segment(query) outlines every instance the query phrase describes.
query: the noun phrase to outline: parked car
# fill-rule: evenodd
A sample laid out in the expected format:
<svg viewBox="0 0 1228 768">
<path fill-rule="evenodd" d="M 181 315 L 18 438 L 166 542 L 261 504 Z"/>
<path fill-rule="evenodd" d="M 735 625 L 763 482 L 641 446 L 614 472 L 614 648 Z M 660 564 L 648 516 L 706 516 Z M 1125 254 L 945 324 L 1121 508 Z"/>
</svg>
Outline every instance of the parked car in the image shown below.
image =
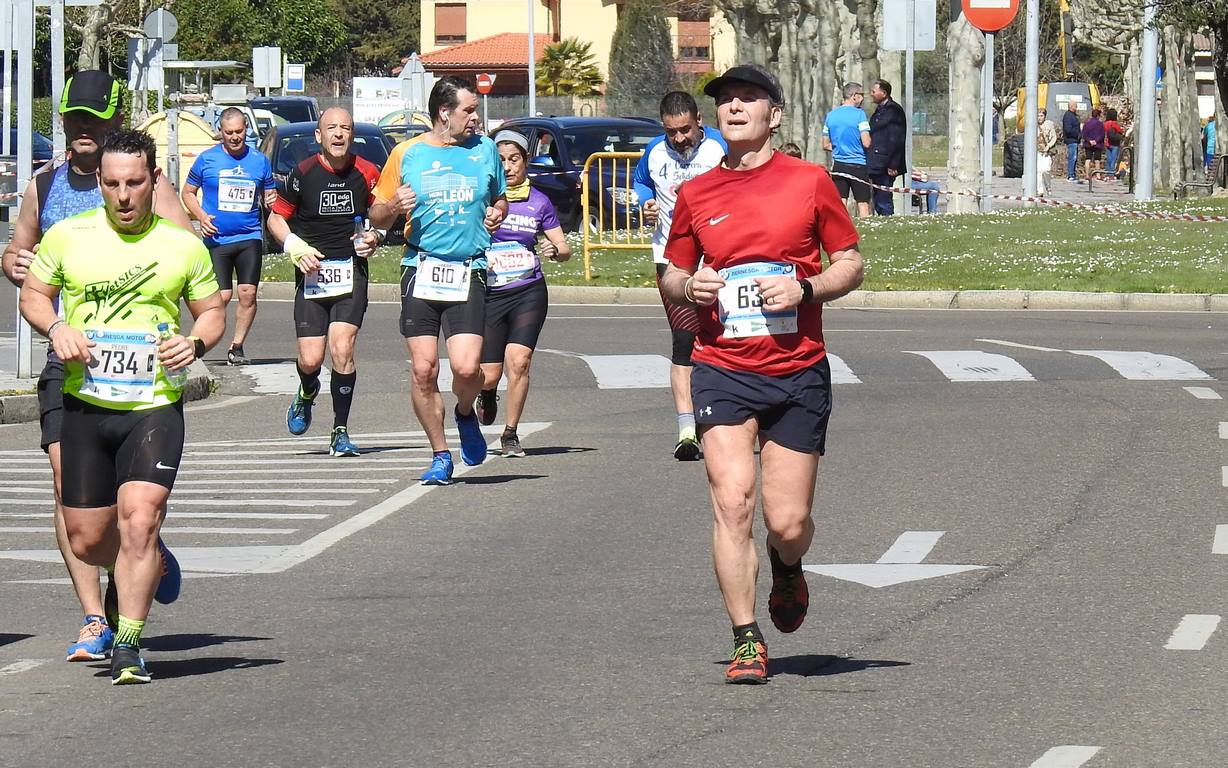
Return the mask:
<svg viewBox="0 0 1228 768">
<path fill-rule="evenodd" d="M 382 125 L 380 129 L 396 143 L 399 143 L 428 131 L 428 127 L 418 124 L 394 124 L 394 125 Z"/>
<path fill-rule="evenodd" d="M 664 132 L 658 121 L 637 118 L 541 117 L 510 118 L 500 125 L 500 129 L 513 129 L 525 134 L 529 143 L 529 175 L 533 185 L 550 197 L 566 230 L 578 229 L 583 217 L 581 194 L 584 164 L 596 152 L 642 152 L 649 143 Z M 626 163 L 619 162 L 605 164 L 600 179 L 595 165 L 590 171 L 590 227 L 607 229 L 639 226 L 639 205 L 626 191 L 630 187 Z M 604 220 L 596 221 L 603 204 Z"/>
<path fill-rule="evenodd" d="M 316 121 L 290 123 L 272 126 L 261 142 L 260 149 L 269 159 L 279 192 L 284 191 L 284 183 L 291 170 L 300 162 L 319 152 L 320 147 L 315 137 Z M 369 123 L 355 123 L 352 151 L 382 170 L 396 142 L 386 135 L 377 125 Z M 400 227 L 395 224 L 389 230 L 388 242 L 395 244 L 403 241 Z M 273 251 L 280 250 L 266 236 L 266 250 Z"/>
<path fill-rule="evenodd" d="M 255 97 L 248 100 L 248 104 L 253 110 L 260 109 L 266 110 L 288 122 L 311 122 L 318 121 L 321 112 L 315 98 L 303 96 L 269 96 L 267 97 Z"/>
<path fill-rule="evenodd" d="M 36 171 L 53 158 L 54 154 L 53 141 L 46 136 L 38 132 L 34 132 L 32 138 L 32 170 Z M 9 145 L 11 149 L 11 153 L 15 156 L 17 152 L 18 130 L 14 125 L 10 130 L 9 139 Z"/>
</svg>

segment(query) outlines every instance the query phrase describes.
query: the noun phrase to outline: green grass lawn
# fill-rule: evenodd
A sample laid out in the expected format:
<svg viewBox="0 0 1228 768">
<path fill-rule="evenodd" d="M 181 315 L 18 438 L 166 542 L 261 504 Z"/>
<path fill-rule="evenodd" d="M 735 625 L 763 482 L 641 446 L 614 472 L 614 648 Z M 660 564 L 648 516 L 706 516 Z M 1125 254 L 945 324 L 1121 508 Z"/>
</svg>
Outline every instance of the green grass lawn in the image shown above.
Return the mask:
<svg viewBox="0 0 1228 768">
<path fill-rule="evenodd" d="M 1064 209 L 1011 209 L 987 215 L 949 215 L 876 218 L 857 222 L 866 269 L 865 290 L 960 290 L 995 289 L 1130 292 L 1228 293 L 1228 223 L 1207 223 L 1152 221 Z M 592 254 L 594 281 L 586 283 L 578 234 L 571 236 L 574 254 L 571 262 L 544 265 L 550 284 L 649 287 L 656 285 L 650 250 L 595 250 Z M 1228 199 L 1205 199 L 1180 203 L 1166 202 L 1143 206 L 1149 210 L 1228 215 Z M 374 282 L 394 282 L 399 279 L 399 248 L 384 247 L 372 261 L 371 275 Z M 266 256 L 265 280 L 292 280 L 292 272 L 283 254 Z"/>
</svg>

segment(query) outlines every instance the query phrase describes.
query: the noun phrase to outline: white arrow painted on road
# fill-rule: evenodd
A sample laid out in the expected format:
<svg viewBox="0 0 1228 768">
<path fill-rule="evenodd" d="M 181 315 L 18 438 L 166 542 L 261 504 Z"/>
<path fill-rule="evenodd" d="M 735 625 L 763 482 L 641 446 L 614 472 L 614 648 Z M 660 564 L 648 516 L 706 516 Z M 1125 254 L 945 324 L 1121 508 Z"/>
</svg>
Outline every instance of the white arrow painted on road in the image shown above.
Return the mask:
<svg viewBox="0 0 1228 768">
<path fill-rule="evenodd" d="M 926 564 L 922 562 L 945 532 L 941 531 L 906 531 L 898 537 L 894 543 L 876 563 L 804 565 L 803 570 L 876 588 L 979 569 L 986 566 L 957 564 Z"/>
</svg>

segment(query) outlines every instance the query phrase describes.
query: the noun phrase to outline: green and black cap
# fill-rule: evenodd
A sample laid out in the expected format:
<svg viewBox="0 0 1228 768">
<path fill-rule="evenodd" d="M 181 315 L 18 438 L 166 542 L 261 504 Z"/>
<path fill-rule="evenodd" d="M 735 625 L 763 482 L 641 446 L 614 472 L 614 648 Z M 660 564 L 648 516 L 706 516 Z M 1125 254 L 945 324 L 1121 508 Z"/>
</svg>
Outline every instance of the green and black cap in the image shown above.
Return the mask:
<svg viewBox="0 0 1228 768">
<path fill-rule="evenodd" d="M 98 70 L 84 70 L 77 73 L 66 82 L 62 94 L 59 110 L 61 114 L 76 111 L 86 112 L 104 120 L 112 118 L 118 112 L 121 102 L 121 84 L 105 72 Z"/>
</svg>

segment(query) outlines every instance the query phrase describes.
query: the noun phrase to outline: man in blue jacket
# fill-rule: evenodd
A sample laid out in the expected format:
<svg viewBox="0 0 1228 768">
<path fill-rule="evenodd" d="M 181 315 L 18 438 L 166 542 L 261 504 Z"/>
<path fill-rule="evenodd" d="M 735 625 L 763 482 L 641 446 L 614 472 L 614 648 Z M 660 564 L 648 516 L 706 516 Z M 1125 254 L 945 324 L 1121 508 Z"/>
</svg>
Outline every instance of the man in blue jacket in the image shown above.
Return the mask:
<svg viewBox="0 0 1228 768">
<path fill-rule="evenodd" d="M 1068 109 L 1063 115 L 1062 123 L 1063 139 L 1067 151 L 1068 181 L 1075 181 L 1079 147 L 1081 139 L 1081 124 L 1077 111 L 1079 103 L 1073 100 L 1068 103 Z"/>
<path fill-rule="evenodd" d="M 660 114 L 665 133 L 649 144 L 634 171 L 633 182 L 645 225 L 654 226 L 653 250 L 659 286 L 667 264 L 664 253 L 679 187 L 685 182 L 719 165 L 726 154 L 727 147 L 720 133 L 703 125 L 695 99 L 685 92 L 676 91 L 665 94 L 660 106 Z M 697 461 L 700 454 L 690 389 L 691 354 L 699 324 L 694 307 L 676 305 L 661 295 L 672 333 L 671 386 L 678 420 L 678 441 L 674 450 L 674 457 L 681 461 Z"/>
<path fill-rule="evenodd" d="M 892 85 L 888 82 L 880 79 L 875 81 L 871 89 L 871 96 L 878 106 L 870 119 L 871 146 L 867 159 L 867 169 L 871 182 L 879 186 L 890 187 L 901 173 L 905 171 L 905 149 L 907 122 L 904 109 L 891 98 Z M 881 215 L 894 215 L 893 193 L 876 189 L 873 196 L 875 213 Z"/>
</svg>

